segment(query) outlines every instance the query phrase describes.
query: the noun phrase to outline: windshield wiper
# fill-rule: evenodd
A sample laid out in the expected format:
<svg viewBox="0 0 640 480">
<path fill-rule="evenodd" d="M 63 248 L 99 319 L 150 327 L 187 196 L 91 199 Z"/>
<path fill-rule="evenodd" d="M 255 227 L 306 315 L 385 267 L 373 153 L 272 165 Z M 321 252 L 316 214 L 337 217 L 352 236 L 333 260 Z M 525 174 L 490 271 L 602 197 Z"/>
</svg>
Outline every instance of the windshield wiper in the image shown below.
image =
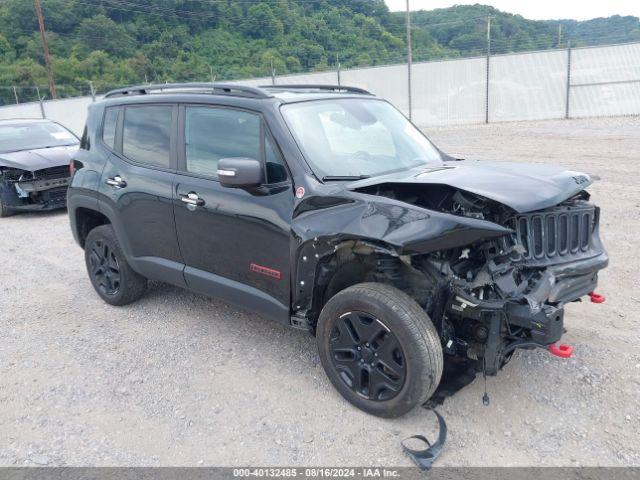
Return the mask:
<svg viewBox="0 0 640 480">
<path fill-rule="evenodd" d="M 338 176 L 326 176 L 322 177 L 322 181 L 347 181 L 360 180 L 370 178 L 370 176 L 368 175 L 357 175 L 351 176 L 345 175 L 342 175 Z"/>
</svg>

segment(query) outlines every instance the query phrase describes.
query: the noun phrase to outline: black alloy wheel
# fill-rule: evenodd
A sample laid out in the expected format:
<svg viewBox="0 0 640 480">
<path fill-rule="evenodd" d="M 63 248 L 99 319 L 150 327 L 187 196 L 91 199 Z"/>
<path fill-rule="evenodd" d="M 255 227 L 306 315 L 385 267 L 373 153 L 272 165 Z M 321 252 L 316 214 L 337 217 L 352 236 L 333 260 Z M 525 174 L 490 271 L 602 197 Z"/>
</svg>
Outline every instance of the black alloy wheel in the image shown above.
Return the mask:
<svg viewBox="0 0 640 480">
<path fill-rule="evenodd" d="M 440 381 L 443 367 L 443 356 L 440 337 L 429 317 L 420 305 L 404 292 L 388 284 L 366 282 L 354 285 L 344 289 L 332 296 L 323 307 L 316 326 L 316 339 L 320 360 L 331 383 L 346 400 L 367 413 L 388 418 L 397 417 L 424 403 L 433 393 Z"/>
<path fill-rule="evenodd" d="M 93 243 L 89 257 L 90 272 L 94 279 L 95 283 L 104 294 L 112 296 L 117 294 L 120 288 L 121 279 L 120 278 L 120 268 L 115 253 L 104 240 L 99 239 Z"/>
<path fill-rule="evenodd" d="M 385 324 L 372 315 L 361 311 L 354 311 L 343 314 L 338 318 L 332 331 L 329 345 L 334 366 L 338 370 L 341 380 L 356 394 L 373 401 L 379 401 L 390 400 L 398 394 L 404 385 L 406 374 L 405 358 L 401 346 L 396 337 Z"/>
<path fill-rule="evenodd" d="M 88 234 L 84 244 L 85 262 L 88 274 L 92 284 L 97 293 L 106 303 L 117 306 L 127 305 L 141 298 L 147 288 L 147 279 L 132 269 L 128 263 L 113 229 L 109 223 L 92 229 Z"/>
</svg>

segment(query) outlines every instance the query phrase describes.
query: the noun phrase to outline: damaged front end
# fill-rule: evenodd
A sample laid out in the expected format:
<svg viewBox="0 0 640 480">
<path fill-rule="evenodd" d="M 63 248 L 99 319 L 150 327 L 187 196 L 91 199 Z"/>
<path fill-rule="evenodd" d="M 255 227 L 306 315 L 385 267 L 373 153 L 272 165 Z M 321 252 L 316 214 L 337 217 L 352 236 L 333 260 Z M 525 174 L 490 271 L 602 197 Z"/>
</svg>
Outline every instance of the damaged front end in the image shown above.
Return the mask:
<svg viewBox="0 0 640 480">
<path fill-rule="evenodd" d="M 501 207 L 486 213 L 475 211 L 475 215 L 489 216 L 499 224 L 509 227 L 514 233 L 463 247 L 438 252 L 412 259 L 413 265 L 430 278 L 441 302 L 432 302 L 425 307 L 441 333 L 443 348 L 446 355 L 466 358 L 476 362 L 476 367 L 489 375 L 495 375 L 508 361 L 517 348 L 547 348 L 554 345 L 563 335 L 564 305 L 593 292 L 597 283 L 597 272 L 608 264 L 608 258 L 599 238 L 599 209 L 588 202 L 588 195 L 584 191 L 558 205 L 540 211 L 519 213 Z"/>
<path fill-rule="evenodd" d="M 67 189 L 71 179 L 69 167 L 64 165 L 32 171 L 24 170 L 16 168 L 0 167 L 0 199 L 7 209 L 17 211 L 38 211 L 51 210 L 65 207 Z"/>
<path fill-rule="evenodd" d="M 300 247 L 296 252 L 297 264 L 293 324 L 301 328 L 313 328 L 314 322 L 326 301 L 342 289 L 360 282 L 377 282 L 390 284 L 405 292 L 426 310 L 440 335 L 445 359 L 467 365 L 470 361 L 475 370 L 493 376 L 507 363 L 517 348 L 553 348 L 564 332 L 564 306 L 593 292 L 596 288 L 598 271 L 608 266 L 608 258 L 599 237 L 599 209 L 589 202 L 589 195 L 583 189 L 555 205 L 524 212 L 491 199 L 446 185 L 395 185 L 383 184 L 354 189 L 356 196 L 315 204 L 313 198 L 301 203 L 295 223 Z"/>
</svg>

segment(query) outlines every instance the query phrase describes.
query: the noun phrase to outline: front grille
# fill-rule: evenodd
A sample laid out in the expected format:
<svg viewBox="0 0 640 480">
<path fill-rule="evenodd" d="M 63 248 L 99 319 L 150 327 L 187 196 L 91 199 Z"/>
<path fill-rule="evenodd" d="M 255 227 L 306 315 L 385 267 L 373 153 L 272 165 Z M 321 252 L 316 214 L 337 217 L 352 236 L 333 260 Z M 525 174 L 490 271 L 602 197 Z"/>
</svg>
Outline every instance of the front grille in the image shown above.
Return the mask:
<svg viewBox="0 0 640 480">
<path fill-rule="evenodd" d="M 47 180 L 52 179 L 65 178 L 70 176 L 70 170 L 68 164 L 39 170 L 34 172 L 34 178 L 37 180 Z"/>
<path fill-rule="evenodd" d="M 17 181 L 24 172 L 23 170 L 13 169 L 6 169 L 1 172 L 1 178 L 6 181 Z"/>
<path fill-rule="evenodd" d="M 66 198 L 67 192 L 67 187 L 59 187 L 48 190 L 47 192 L 49 199 L 49 201 L 57 203 L 65 202 Z"/>
<path fill-rule="evenodd" d="M 517 215 L 513 220 L 512 228 L 515 230 L 518 243 L 524 247 L 523 259 L 529 263 L 552 260 L 567 261 L 587 256 L 591 256 L 595 232 L 598 220 L 596 208 L 592 205 L 586 203 L 566 206 L 561 206 L 545 211 Z"/>
</svg>

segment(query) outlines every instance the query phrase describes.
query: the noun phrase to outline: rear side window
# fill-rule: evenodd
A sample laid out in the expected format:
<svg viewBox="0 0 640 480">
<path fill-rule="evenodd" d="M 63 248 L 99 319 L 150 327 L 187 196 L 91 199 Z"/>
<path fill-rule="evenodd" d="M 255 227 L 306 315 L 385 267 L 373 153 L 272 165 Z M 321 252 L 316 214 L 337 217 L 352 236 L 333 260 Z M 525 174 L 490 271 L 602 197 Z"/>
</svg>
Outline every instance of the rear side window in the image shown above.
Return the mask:
<svg viewBox="0 0 640 480">
<path fill-rule="evenodd" d="M 223 158 L 242 157 L 261 160 L 261 120 L 258 115 L 242 111 L 231 109 L 204 107 L 187 107 L 185 117 L 186 169 L 190 172 L 217 178 L 217 169 L 218 161 Z"/>
<path fill-rule="evenodd" d="M 124 112 L 122 143 L 123 155 L 136 162 L 158 167 L 169 168 L 170 164 L 170 143 L 173 107 L 169 106 L 143 106 L 127 107 Z"/>
<path fill-rule="evenodd" d="M 114 147 L 116 128 L 117 121 L 119 109 L 117 108 L 107 108 L 105 112 L 104 118 L 103 133 L 103 141 L 109 148 L 113 149 Z"/>
</svg>

